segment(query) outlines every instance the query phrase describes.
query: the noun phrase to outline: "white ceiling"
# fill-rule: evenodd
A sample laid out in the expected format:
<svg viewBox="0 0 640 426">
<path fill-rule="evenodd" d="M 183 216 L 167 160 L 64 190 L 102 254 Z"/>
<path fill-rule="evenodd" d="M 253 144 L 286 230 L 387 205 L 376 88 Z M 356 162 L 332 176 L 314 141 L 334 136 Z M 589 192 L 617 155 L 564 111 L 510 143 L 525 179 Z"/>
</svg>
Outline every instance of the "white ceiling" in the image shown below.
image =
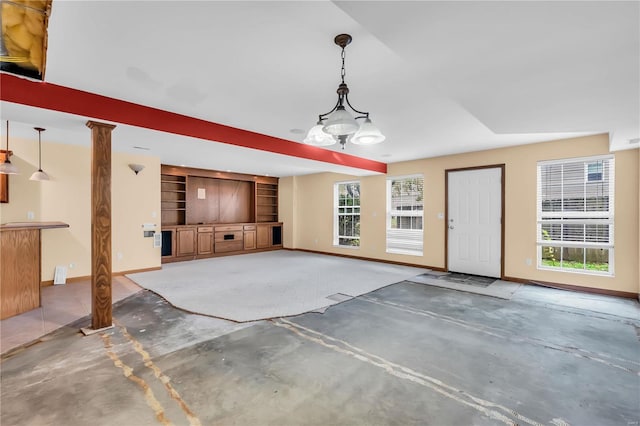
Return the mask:
<svg viewBox="0 0 640 426">
<path fill-rule="evenodd" d="M 320 114 L 334 107 L 340 75 L 340 49 L 332 43 L 335 35 L 346 31 L 355 39 L 346 51 L 346 80 L 351 90 L 350 99 L 356 108 L 369 111 L 374 122 L 388 137 L 384 143 L 370 147 L 347 146 L 346 153 L 386 163 L 599 133 L 609 133 L 611 150 L 635 148 L 628 140 L 640 137 L 640 2 L 501 2 L 291 1 L 287 2 L 153 1 L 52 1 L 45 81 L 294 141 L 301 142 L 305 134 L 292 133 L 290 129 L 309 129 Z M 159 156 L 163 163 L 276 176 L 297 175 L 325 171 L 364 174 L 372 172 L 121 125 L 112 134 L 115 150 Z M 86 118 L 2 102 L 2 119 L 12 121 L 12 135 L 34 137 L 33 125 L 47 127 L 42 141 L 89 144 Z"/>
</svg>

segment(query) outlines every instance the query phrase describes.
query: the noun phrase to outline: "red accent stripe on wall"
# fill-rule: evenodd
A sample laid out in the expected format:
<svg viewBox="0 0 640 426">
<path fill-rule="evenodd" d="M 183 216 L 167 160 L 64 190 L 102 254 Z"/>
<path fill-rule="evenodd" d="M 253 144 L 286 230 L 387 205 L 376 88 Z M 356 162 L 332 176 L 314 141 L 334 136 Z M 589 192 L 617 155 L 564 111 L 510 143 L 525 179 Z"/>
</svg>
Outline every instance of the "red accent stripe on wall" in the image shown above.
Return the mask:
<svg viewBox="0 0 640 426">
<path fill-rule="evenodd" d="M 0 73 L 0 100 L 78 115 L 88 118 L 99 119 L 186 136 L 297 157 L 382 173 L 387 173 L 387 164 L 295 142 L 199 119 L 142 105 L 49 83 L 33 81 L 4 73 Z"/>
</svg>

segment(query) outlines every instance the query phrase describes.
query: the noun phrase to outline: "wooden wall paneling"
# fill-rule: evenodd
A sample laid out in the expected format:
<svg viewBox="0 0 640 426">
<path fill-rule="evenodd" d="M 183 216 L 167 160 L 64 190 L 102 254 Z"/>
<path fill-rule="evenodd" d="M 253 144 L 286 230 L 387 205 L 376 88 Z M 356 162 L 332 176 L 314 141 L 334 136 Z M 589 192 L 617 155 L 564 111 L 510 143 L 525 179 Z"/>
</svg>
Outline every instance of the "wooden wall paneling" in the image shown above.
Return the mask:
<svg viewBox="0 0 640 426">
<path fill-rule="evenodd" d="M 251 182 L 227 180 L 220 180 L 220 189 L 219 193 L 220 199 L 220 210 L 219 223 L 243 223 L 251 222 L 253 217 L 252 206 L 252 202 L 254 187 Z"/>
<path fill-rule="evenodd" d="M 87 125 L 91 130 L 91 201 L 92 223 L 91 229 L 92 299 L 92 328 L 96 330 L 112 326 L 112 301 L 111 276 L 112 270 L 111 247 L 111 133 L 115 126 L 110 124 L 88 121 Z"/>
<path fill-rule="evenodd" d="M 9 203 L 9 176 L 5 174 L 0 174 L 0 203 Z M 0 150 L 0 163 L 4 162 L 7 156 L 11 156 L 11 151 L 7 152 L 6 150 Z"/>
<path fill-rule="evenodd" d="M 205 177 L 187 176 L 187 224 L 197 224 L 216 223 L 220 221 L 219 202 L 220 180 Z M 204 193 L 205 199 L 198 199 L 198 189 L 203 189 Z"/>
<path fill-rule="evenodd" d="M 21 230 L 0 232 L 0 258 L 2 263 L 0 269 L 0 320 L 40 307 L 40 230 L 36 229 L 29 230 Z"/>
</svg>

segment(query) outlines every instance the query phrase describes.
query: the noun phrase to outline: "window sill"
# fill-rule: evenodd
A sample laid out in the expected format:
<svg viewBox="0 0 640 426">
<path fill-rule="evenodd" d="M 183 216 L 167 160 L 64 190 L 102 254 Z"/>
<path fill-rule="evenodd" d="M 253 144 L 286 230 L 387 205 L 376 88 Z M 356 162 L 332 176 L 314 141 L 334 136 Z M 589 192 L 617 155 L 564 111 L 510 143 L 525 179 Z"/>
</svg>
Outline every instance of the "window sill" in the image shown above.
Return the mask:
<svg viewBox="0 0 640 426">
<path fill-rule="evenodd" d="M 361 247 L 359 246 L 341 245 L 333 244 L 333 247 L 337 248 L 352 249 L 358 249 Z"/>
<path fill-rule="evenodd" d="M 550 267 L 538 266 L 537 269 L 542 271 L 546 271 L 566 273 L 585 275 L 597 276 L 604 277 L 610 277 L 612 278 L 616 275 L 612 272 L 599 271 L 585 270 L 579 270 L 565 269 Z"/>
<path fill-rule="evenodd" d="M 412 256 L 423 256 L 423 252 L 412 251 L 406 250 L 400 250 L 388 249 L 387 248 L 386 253 L 391 254 L 411 255 Z"/>
</svg>

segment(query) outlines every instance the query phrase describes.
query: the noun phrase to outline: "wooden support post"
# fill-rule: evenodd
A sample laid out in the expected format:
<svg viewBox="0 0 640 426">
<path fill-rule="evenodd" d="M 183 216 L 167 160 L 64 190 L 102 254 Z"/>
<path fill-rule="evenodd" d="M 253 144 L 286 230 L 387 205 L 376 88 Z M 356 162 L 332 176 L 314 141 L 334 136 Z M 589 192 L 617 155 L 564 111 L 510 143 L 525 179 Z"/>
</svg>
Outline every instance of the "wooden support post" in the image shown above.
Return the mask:
<svg viewBox="0 0 640 426">
<path fill-rule="evenodd" d="M 88 120 L 87 125 L 92 130 L 91 164 L 91 198 L 92 224 L 91 228 L 92 296 L 92 328 L 96 330 L 112 326 L 112 291 L 111 287 L 112 277 L 111 240 L 111 131 L 116 126 Z"/>
</svg>

